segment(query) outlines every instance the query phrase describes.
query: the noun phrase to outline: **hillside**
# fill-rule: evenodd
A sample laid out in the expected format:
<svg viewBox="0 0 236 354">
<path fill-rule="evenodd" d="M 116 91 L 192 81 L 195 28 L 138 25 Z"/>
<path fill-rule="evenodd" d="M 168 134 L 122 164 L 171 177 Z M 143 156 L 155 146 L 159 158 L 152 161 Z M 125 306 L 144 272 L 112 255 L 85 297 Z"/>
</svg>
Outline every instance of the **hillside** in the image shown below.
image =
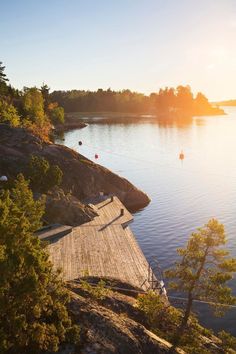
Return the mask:
<svg viewBox="0 0 236 354">
<path fill-rule="evenodd" d="M 62 347 L 58 354 L 93 354 L 114 354 L 118 353 L 123 354 L 152 354 L 167 353 L 171 346 L 170 342 L 162 337 L 160 330 L 152 330 L 147 318 L 141 310 L 137 306 L 137 299 L 135 295 L 131 293 L 127 294 L 115 291 L 104 292 L 104 289 L 98 292 L 96 296 L 92 296 L 90 290 L 86 289 L 86 286 L 71 282 L 67 284 L 70 290 L 71 300 L 69 306 L 70 311 L 75 321 L 79 323 L 81 327 L 81 342 L 79 348 L 67 347 Z M 220 346 L 220 340 L 212 334 L 200 334 L 200 332 L 205 333 L 203 328 L 199 326 L 198 341 L 198 348 L 192 353 L 202 353 L 215 354 L 226 353 Z M 163 329 L 166 337 L 171 336 L 173 328 L 170 322 L 167 326 L 165 322 Z M 189 352 L 178 348 L 177 353 L 184 354 Z M 163 327 L 161 316 L 157 321 L 159 320 L 159 328 Z M 234 354 L 233 350 L 228 353 Z"/>
<path fill-rule="evenodd" d="M 51 143 L 46 143 L 39 138 L 31 134 L 26 130 L 22 128 L 13 128 L 7 125 L 2 124 L 0 127 L 0 174 L 8 176 L 9 180 L 14 179 L 18 173 L 22 173 L 27 176 L 30 157 L 33 155 L 43 157 L 51 163 L 59 166 L 63 173 L 62 183 L 59 188 L 50 191 L 47 195 L 47 205 L 45 219 L 49 222 L 57 222 L 72 225 L 77 225 L 90 220 L 93 216 L 93 212 L 82 203 L 86 198 L 98 195 L 100 191 L 106 194 L 115 194 L 129 210 L 135 210 L 145 207 L 150 201 L 147 195 L 138 189 L 125 179 L 113 173 L 107 169 L 89 160 L 85 157 L 70 149 L 64 146 Z"/>
</svg>

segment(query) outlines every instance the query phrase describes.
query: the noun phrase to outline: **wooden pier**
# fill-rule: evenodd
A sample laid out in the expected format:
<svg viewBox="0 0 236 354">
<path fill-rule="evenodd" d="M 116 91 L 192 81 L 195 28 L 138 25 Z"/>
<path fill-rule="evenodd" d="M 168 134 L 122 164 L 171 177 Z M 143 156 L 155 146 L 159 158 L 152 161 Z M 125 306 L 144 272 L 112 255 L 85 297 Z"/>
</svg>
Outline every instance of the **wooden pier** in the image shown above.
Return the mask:
<svg viewBox="0 0 236 354">
<path fill-rule="evenodd" d="M 47 237 L 50 242 L 48 246 L 51 260 L 55 268 L 61 268 L 64 281 L 75 280 L 85 276 L 98 277 L 115 280 L 120 283 L 127 284 L 137 289 L 148 290 L 151 286 L 149 281 L 150 275 L 150 268 L 147 261 L 138 244 L 131 230 L 127 225 L 133 220 L 133 217 L 116 196 L 97 202 L 93 202 L 94 207 L 98 214 L 93 220 L 78 227 L 71 228 L 70 232 L 60 237 L 51 236 L 51 240 Z M 152 273 L 152 279 L 156 279 Z"/>
</svg>

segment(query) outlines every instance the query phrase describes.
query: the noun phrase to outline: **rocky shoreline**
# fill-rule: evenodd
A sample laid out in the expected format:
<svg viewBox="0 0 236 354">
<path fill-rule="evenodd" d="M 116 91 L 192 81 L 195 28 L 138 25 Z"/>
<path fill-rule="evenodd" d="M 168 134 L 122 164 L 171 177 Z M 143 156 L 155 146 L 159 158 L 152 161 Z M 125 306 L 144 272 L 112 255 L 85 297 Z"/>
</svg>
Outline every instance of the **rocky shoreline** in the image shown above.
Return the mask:
<svg viewBox="0 0 236 354">
<path fill-rule="evenodd" d="M 87 126 L 87 124 L 82 122 L 77 121 L 77 122 L 68 121 L 63 124 L 56 125 L 54 128 L 54 132 L 57 133 L 55 134 L 65 132 L 71 130 L 77 129 L 81 129 Z"/>
<path fill-rule="evenodd" d="M 92 219 L 93 215 L 91 211 L 87 209 L 83 202 L 87 198 L 97 196 L 101 191 L 105 194 L 115 194 L 130 211 L 136 211 L 148 205 L 150 201 L 149 197 L 143 192 L 138 189 L 127 180 L 115 174 L 106 168 L 95 163 L 73 150 L 61 145 L 51 143 L 47 143 L 22 128 L 13 128 L 4 124 L 0 124 L 0 175 L 6 175 L 9 179 L 13 179 L 20 173 L 26 174 L 31 155 L 35 155 L 46 158 L 50 164 L 58 165 L 63 173 L 62 183 L 60 189 L 52 190 L 47 194 L 45 218 L 47 222 L 55 221 L 74 226 L 79 225 Z"/>
</svg>

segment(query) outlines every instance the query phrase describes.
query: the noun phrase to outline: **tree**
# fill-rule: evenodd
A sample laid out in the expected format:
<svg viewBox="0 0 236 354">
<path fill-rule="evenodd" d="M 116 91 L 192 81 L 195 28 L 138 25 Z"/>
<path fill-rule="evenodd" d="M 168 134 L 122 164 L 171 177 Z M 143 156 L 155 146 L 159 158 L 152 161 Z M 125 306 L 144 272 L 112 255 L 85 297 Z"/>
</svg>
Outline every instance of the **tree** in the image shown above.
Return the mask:
<svg viewBox="0 0 236 354">
<path fill-rule="evenodd" d="M 19 175 L 12 190 L 2 191 L 0 195 L 0 306 L 0 353 L 7 353 L 36 354 L 42 351 L 57 351 L 59 346 L 73 330 L 78 334 L 78 327 L 73 327 L 66 308 L 66 304 L 68 300 L 68 295 L 58 275 L 54 273 L 45 247 L 34 233 L 41 225 L 41 218 L 44 212 L 44 200 L 33 201 L 33 196 L 24 177 Z"/>
<path fill-rule="evenodd" d="M 62 181 L 63 173 L 61 169 L 60 169 L 58 165 L 51 165 L 49 169 L 46 178 L 47 176 L 46 184 L 46 188 L 49 189 L 53 188 L 54 186 L 58 186 L 60 185 Z"/>
<path fill-rule="evenodd" d="M 63 124 L 64 122 L 64 109 L 62 107 L 58 107 L 58 105 L 54 103 L 49 105 L 49 116 L 52 123 L 56 125 L 57 124 Z"/>
<path fill-rule="evenodd" d="M 43 84 L 40 89 L 41 92 L 43 97 L 44 103 L 44 108 L 45 112 L 47 112 L 49 103 L 50 103 L 50 97 L 49 93 L 50 89 L 48 85 L 43 83 Z"/>
<path fill-rule="evenodd" d="M 184 113 L 189 114 L 191 115 L 192 113 L 194 100 L 193 99 L 193 94 L 192 94 L 190 86 L 181 86 L 181 85 L 177 87 L 176 104 L 179 110 Z"/>
<path fill-rule="evenodd" d="M 196 97 L 194 101 L 194 113 L 197 115 L 207 114 L 212 112 L 213 108 L 210 104 L 207 98 L 200 92 L 198 92 Z"/>
<path fill-rule="evenodd" d="M 173 346 L 170 352 L 174 352 L 187 326 L 191 311 L 194 299 L 204 300 L 215 304 L 214 308 L 216 313 L 223 314 L 225 304 L 229 305 L 235 303 L 236 298 L 232 296 L 230 288 L 226 286 L 226 282 L 232 279 L 232 275 L 236 270 L 236 259 L 228 258 L 229 252 L 219 247 L 226 243 L 226 238 L 224 230 L 224 226 L 214 219 L 212 219 L 203 227 L 198 229 L 198 232 L 192 234 L 187 244 L 186 248 L 177 249 L 178 254 L 182 256 L 182 260 L 176 263 L 175 268 L 171 269 L 166 272 L 166 276 L 175 280 L 169 286 L 179 292 L 186 294 L 187 300 L 185 311 L 181 323 L 176 332 L 173 342 Z"/>
<path fill-rule="evenodd" d="M 7 78 L 6 74 L 4 73 L 5 67 L 6 66 L 2 66 L 2 62 L 0 60 L 0 96 L 3 95 L 7 94 L 7 83 L 9 80 Z"/>
<path fill-rule="evenodd" d="M 46 117 L 44 111 L 44 101 L 43 96 L 40 90 L 39 90 L 35 87 L 31 88 L 27 88 L 25 89 L 25 93 L 23 97 L 23 108 L 28 118 L 31 122 L 36 123 L 40 125 L 43 125 L 46 120 Z"/>
<path fill-rule="evenodd" d="M 63 174 L 61 170 L 58 166 L 59 165 L 50 165 L 48 161 L 44 158 L 39 156 L 33 155 L 32 154 L 29 164 L 28 173 L 28 177 L 30 181 L 32 189 L 35 191 L 40 192 L 47 192 L 47 191 L 55 186 L 59 186 L 61 183 Z"/>
<path fill-rule="evenodd" d="M 2 66 L 2 62 L 0 60 L 0 82 L 5 82 L 5 83 L 10 80 L 7 79 L 5 72 L 4 74 L 5 66 Z"/>
<path fill-rule="evenodd" d="M 0 100 L 0 123 L 7 123 L 14 127 L 17 127 L 20 123 L 20 118 L 15 107 L 13 105 L 9 104 L 5 101 L 4 100 Z"/>
<path fill-rule="evenodd" d="M 27 175 L 30 181 L 31 189 L 32 187 L 33 191 L 42 192 L 45 190 L 45 181 L 48 171 L 50 167 L 49 162 L 44 158 L 34 155 L 32 155 L 30 159 L 28 173 Z"/>
</svg>

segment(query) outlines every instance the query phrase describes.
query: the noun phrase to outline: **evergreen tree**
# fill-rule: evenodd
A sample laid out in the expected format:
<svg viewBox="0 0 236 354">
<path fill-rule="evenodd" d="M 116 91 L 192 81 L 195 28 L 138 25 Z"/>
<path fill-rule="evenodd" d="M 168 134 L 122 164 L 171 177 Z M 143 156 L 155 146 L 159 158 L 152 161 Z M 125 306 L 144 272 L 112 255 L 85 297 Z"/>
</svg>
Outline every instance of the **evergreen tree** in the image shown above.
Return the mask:
<svg viewBox="0 0 236 354">
<path fill-rule="evenodd" d="M 73 330 L 78 334 L 78 327 L 72 327 L 70 319 L 65 305 L 68 300 L 68 295 L 60 279 L 53 271 L 48 255 L 37 236 L 33 234 L 41 225 L 40 220 L 43 214 L 43 200 L 35 201 L 24 177 L 20 175 L 11 191 L 1 191 L 0 198 L 0 306 L 0 353 L 26 354 L 36 354 L 42 351 L 57 351 L 60 343 L 65 341 L 67 335 Z"/>
<path fill-rule="evenodd" d="M 8 81 L 7 77 L 5 73 L 4 74 L 5 66 L 3 66 L 1 60 L 0 63 L 0 96 L 3 95 L 7 94 L 7 83 L 9 80 Z"/>
<path fill-rule="evenodd" d="M 50 165 L 50 163 L 44 158 L 39 156 L 33 155 L 32 154 L 30 161 L 28 169 L 28 177 L 30 181 L 30 185 L 33 190 L 33 191 L 40 192 L 46 192 L 55 186 L 59 186 L 60 185 L 62 181 L 63 173 L 59 167 L 58 165 Z"/>
<path fill-rule="evenodd" d="M 5 83 L 10 80 L 7 79 L 7 77 L 5 73 L 4 74 L 5 66 L 2 66 L 2 62 L 0 60 L 0 82 L 5 82 Z"/>
<path fill-rule="evenodd" d="M 44 109 L 47 114 L 49 104 L 50 102 L 50 97 L 49 93 L 50 89 L 48 85 L 43 83 L 43 84 L 40 89 L 40 91 L 41 91 L 44 102 Z"/>
<path fill-rule="evenodd" d="M 181 323 L 176 332 L 173 342 L 173 346 L 170 352 L 173 352 L 179 343 L 188 323 L 194 299 L 203 300 L 214 303 L 214 307 L 216 314 L 223 314 L 223 310 L 226 309 L 225 304 L 235 304 L 236 298 L 232 296 L 230 288 L 226 286 L 226 282 L 232 279 L 232 275 L 236 270 L 236 259 L 228 258 L 229 252 L 219 247 L 226 243 L 226 238 L 223 225 L 213 218 L 202 228 L 198 228 L 198 232 L 192 234 L 187 244 L 186 248 L 177 249 L 179 255 L 182 256 L 182 260 L 176 263 L 175 267 L 167 271 L 166 275 L 174 280 L 169 286 L 187 296 L 187 303 Z"/>
</svg>

